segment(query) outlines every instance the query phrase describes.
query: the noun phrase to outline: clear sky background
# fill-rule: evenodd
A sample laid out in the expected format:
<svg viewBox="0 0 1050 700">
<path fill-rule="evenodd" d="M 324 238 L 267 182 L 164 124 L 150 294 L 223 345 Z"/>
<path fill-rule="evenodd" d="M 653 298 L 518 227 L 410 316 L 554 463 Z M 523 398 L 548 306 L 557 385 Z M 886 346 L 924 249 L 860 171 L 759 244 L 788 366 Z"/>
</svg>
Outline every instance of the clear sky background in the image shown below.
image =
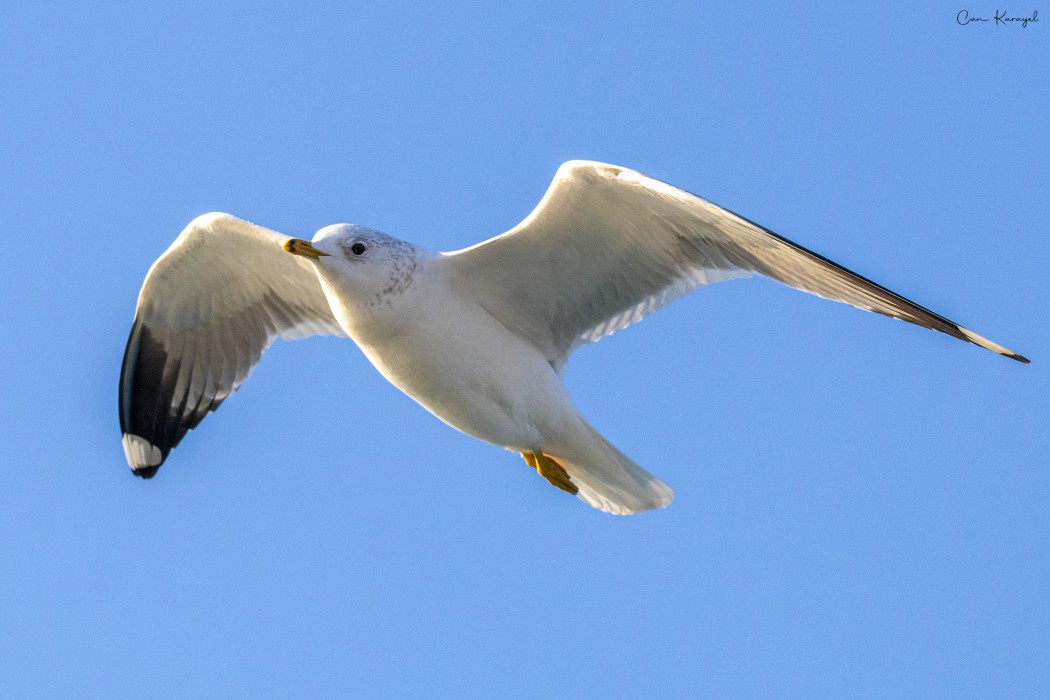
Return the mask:
<svg viewBox="0 0 1050 700">
<path fill-rule="evenodd" d="M 371 7 L 124 3 L 5 3 L 0 12 L 0 321 L 0 696 L 114 696 L 797 697 L 1045 697 L 1050 695 L 1050 538 L 1048 258 L 1050 11 L 1029 27 L 956 24 L 957 3 L 884 5 L 636 3 L 375 4 Z M 605 515 L 550 487 L 515 455 L 454 432 L 383 381 L 350 342 L 325 339 L 275 345 L 246 386 L 186 439 L 151 483 L 133 478 L 121 454 L 116 379 L 145 271 L 195 215 L 218 209 L 305 238 L 330 222 L 359 222 L 435 249 L 455 250 L 511 228 L 534 207 L 561 162 L 579 157 L 632 167 L 720 203 L 1032 358 L 1027 367 L 951 338 L 753 279 L 712 286 L 575 355 L 567 378 L 583 412 L 613 442 L 677 490 L 670 508 L 625 519 Z M 991 16 L 997 7 L 969 4 L 972 14 Z"/>
</svg>

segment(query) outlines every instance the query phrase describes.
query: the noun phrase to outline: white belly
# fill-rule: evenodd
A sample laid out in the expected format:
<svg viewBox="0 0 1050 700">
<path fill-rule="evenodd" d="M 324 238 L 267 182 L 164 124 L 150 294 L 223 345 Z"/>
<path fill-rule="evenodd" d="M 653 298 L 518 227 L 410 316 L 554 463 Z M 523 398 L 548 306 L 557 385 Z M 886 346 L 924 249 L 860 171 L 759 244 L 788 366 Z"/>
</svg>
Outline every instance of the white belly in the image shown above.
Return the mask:
<svg viewBox="0 0 1050 700">
<path fill-rule="evenodd" d="M 446 304 L 441 308 L 418 314 L 415 323 L 408 323 L 392 334 L 370 332 L 370 328 L 353 328 L 351 335 L 383 376 L 444 422 L 461 431 L 491 443 L 518 451 L 541 450 L 552 430 L 573 420 L 576 413 L 565 387 L 544 356 L 538 349 L 514 335 L 484 310 L 472 304 Z"/>
</svg>

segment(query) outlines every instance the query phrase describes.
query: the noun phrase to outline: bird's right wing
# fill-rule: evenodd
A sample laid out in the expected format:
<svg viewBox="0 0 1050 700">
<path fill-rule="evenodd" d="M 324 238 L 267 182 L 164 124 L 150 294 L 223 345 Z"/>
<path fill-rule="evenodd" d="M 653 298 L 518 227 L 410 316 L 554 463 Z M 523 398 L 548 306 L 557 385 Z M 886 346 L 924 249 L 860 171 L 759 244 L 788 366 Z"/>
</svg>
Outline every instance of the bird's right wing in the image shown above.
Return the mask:
<svg viewBox="0 0 1050 700">
<path fill-rule="evenodd" d="M 318 335 L 345 335 L 335 319 L 315 273 L 302 258 L 283 252 L 282 245 L 289 237 L 225 214 L 206 214 L 192 221 L 149 271 L 140 294 L 120 376 L 119 413 L 125 455 L 135 474 L 150 479 L 180 440 L 246 380 L 264 352 L 277 338 L 295 339 Z"/>
<path fill-rule="evenodd" d="M 542 200 L 524 222 L 502 235 L 445 257 L 454 284 L 512 330 L 535 343 L 559 370 L 573 349 L 585 342 L 592 342 L 628 326 L 701 285 L 758 273 L 806 292 L 936 330 L 1022 362 L 1027 359 L 835 263 L 744 218 L 692 194 L 629 169 L 595 162 L 573 161 L 562 165 Z"/>
</svg>

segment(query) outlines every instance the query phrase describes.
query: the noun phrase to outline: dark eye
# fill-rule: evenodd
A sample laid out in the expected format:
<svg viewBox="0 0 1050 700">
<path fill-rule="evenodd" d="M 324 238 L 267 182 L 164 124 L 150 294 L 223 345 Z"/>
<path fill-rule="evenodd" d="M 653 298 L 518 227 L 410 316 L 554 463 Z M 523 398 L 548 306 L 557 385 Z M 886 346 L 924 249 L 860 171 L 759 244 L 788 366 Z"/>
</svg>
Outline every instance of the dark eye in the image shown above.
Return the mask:
<svg viewBox="0 0 1050 700">
<path fill-rule="evenodd" d="M 352 245 L 351 250 L 354 254 L 359 256 L 363 254 L 366 250 L 366 246 L 362 243 L 359 242 Z"/>
</svg>

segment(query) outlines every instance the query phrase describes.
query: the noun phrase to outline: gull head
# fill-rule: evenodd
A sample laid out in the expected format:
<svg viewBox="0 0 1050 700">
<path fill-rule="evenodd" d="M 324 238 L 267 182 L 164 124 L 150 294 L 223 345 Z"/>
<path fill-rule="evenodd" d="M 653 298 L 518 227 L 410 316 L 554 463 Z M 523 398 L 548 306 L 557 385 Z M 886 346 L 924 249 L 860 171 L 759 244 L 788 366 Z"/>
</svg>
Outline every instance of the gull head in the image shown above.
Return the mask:
<svg viewBox="0 0 1050 700">
<path fill-rule="evenodd" d="M 281 246 L 286 252 L 305 257 L 315 262 L 321 276 L 338 281 L 358 295 L 377 298 L 401 293 L 411 285 L 413 274 L 417 268 L 420 248 L 371 228 L 350 224 L 334 224 L 321 229 L 315 234 L 312 241 L 291 238 Z"/>
</svg>

